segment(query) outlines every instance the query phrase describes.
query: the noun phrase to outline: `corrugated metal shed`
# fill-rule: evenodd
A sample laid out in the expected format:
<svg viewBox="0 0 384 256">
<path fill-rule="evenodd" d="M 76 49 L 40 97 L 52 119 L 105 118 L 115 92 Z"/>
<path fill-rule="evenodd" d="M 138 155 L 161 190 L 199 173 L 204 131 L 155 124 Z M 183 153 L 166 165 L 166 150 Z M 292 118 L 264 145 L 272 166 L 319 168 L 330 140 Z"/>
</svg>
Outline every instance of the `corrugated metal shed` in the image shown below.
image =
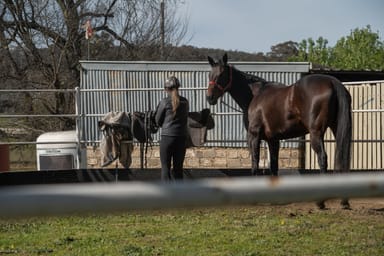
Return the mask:
<svg viewBox="0 0 384 256">
<path fill-rule="evenodd" d="M 246 133 L 242 121 L 242 114 L 233 109 L 240 109 L 227 93 L 222 99 L 231 107 L 221 104 L 210 106 L 206 100 L 206 92 L 210 67 L 207 62 L 122 62 L 100 61 L 81 61 L 80 113 L 82 117 L 80 122 L 84 140 L 91 146 L 101 139 L 97 126 L 97 121 L 109 111 L 125 111 L 129 112 L 154 110 L 161 98 L 165 96 L 163 89 L 163 83 L 168 76 L 174 75 L 180 79 L 182 86 L 180 93 L 190 100 L 190 111 L 199 111 L 204 108 L 210 108 L 214 116 L 216 125 L 214 130 L 209 130 L 207 146 L 246 147 Z M 289 84 L 293 83 L 310 70 L 310 63 L 304 62 L 300 63 L 266 62 L 234 62 L 230 63 L 240 70 L 262 77 L 267 80 Z M 155 134 L 155 141 L 158 140 L 158 134 Z"/>
</svg>

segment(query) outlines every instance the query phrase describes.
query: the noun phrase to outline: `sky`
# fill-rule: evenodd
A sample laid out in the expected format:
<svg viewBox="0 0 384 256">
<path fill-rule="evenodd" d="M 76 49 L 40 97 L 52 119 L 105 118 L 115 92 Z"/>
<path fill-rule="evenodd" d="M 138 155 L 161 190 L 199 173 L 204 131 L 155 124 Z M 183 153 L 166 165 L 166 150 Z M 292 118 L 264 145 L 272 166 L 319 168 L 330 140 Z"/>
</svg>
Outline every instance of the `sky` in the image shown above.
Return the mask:
<svg viewBox="0 0 384 256">
<path fill-rule="evenodd" d="M 199 47 L 244 51 L 252 53 L 261 52 L 265 53 L 270 51 L 271 46 L 288 41 L 300 42 L 304 39 L 312 38 L 316 40 L 321 36 L 328 40 L 328 46 L 334 46 L 339 38 L 347 36 L 356 28 L 364 28 L 369 24 L 373 32 L 379 32 L 380 41 L 384 41 L 384 0 L 378 0 L 184 0 L 179 13 L 189 19 L 188 35 L 184 44 Z"/>
</svg>

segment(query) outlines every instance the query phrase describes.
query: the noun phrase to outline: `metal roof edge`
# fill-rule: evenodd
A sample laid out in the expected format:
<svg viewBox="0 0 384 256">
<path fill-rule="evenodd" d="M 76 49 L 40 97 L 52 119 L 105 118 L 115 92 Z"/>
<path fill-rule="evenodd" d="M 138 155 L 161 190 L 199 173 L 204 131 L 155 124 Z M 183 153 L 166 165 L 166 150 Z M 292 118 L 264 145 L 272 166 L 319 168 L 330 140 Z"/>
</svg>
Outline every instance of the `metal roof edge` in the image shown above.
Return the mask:
<svg viewBox="0 0 384 256">
<path fill-rule="evenodd" d="M 201 71 L 209 71 L 210 67 L 208 62 L 202 61 L 103 61 L 81 60 L 80 63 L 82 68 L 86 70 L 129 70 L 152 71 L 163 71 L 167 70 L 178 71 L 188 71 L 192 70 Z M 244 71 L 259 71 L 292 72 L 304 73 L 309 72 L 312 66 L 310 62 L 242 62 L 231 62 L 228 63 Z"/>
<path fill-rule="evenodd" d="M 369 80 L 367 81 L 359 81 L 345 82 L 341 82 L 345 85 L 364 84 L 379 84 L 384 83 L 384 80 Z"/>
<path fill-rule="evenodd" d="M 206 61 L 110 61 L 104 60 L 106 61 L 100 60 L 81 60 L 78 62 L 83 63 L 117 63 L 126 64 L 135 63 L 139 63 L 152 64 L 150 63 L 158 64 L 179 63 L 193 63 L 197 63 L 210 64 Z M 287 61 L 283 62 L 273 61 L 274 62 L 262 61 L 230 61 L 227 63 L 232 64 L 232 63 L 239 64 L 250 64 L 248 63 L 255 64 L 301 64 L 305 64 L 307 65 L 312 63 L 310 62 L 291 62 Z"/>
</svg>

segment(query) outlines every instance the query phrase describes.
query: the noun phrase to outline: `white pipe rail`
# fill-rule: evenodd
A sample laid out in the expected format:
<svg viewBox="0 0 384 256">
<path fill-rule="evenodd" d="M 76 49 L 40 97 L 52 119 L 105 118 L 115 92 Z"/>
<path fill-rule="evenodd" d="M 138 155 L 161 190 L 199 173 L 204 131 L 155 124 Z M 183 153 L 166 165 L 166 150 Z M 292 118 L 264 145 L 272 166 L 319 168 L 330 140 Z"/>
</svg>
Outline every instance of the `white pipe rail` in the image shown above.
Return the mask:
<svg viewBox="0 0 384 256">
<path fill-rule="evenodd" d="M 107 183 L 69 184 L 14 186 L 0 188 L 0 218 L 8 218 L 93 213 L 139 210 L 162 209 L 186 207 L 201 207 L 226 205 L 273 204 L 284 204 L 296 202 L 313 201 L 336 198 L 384 197 L 384 174 L 369 174 L 331 175 L 283 176 L 277 178 L 265 177 L 227 178 L 206 179 L 169 183 L 129 182 Z"/>
</svg>

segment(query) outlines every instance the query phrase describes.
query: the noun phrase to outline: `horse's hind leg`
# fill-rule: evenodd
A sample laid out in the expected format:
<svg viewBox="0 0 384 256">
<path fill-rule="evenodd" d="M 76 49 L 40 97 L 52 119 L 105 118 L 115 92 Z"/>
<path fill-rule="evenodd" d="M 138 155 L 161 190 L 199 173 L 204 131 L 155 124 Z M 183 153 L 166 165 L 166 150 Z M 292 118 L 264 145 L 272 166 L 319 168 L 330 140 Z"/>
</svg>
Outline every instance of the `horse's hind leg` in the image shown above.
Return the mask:
<svg viewBox="0 0 384 256">
<path fill-rule="evenodd" d="M 259 169 L 260 150 L 260 146 L 261 140 L 259 134 L 255 135 L 250 132 L 248 132 L 248 143 L 249 145 L 252 162 L 252 175 L 262 175 L 262 174 Z"/>
<path fill-rule="evenodd" d="M 323 133 L 321 133 L 318 131 L 313 131 L 309 133 L 311 134 L 310 140 L 312 149 L 314 150 L 317 155 L 318 160 L 318 164 L 320 168 L 320 173 L 325 173 L 327 169 L 327 156 L 324 145 Z M 325 205 L 324 201 L 319 201 L 318 203 L 317 201 L 317 206 L 321 209 L 325 209 Z"/>
<path fill-rule="evenodd" d="M 321 173 L 325 173 L 327 170 L 327 155 L 325 149 L 323 135 L 323 133 L 317 132 L 312 132 L 310 133 L 311 137 L 310 140 L 312 149 L 314 150 L 317 155 L 318 163 L 320 170 Z"/>
<path fill-rule="evenodd" d="M 341 170 L 340 165 L 341 167 L 341 162 L 340 164 L 341 159 L 338 159 L 335 151 L 335 157 L 334 170 L 337 172 L 343 171 L 345 170 Z M 343 198 L 340 203 L 343 209 L 351 209 L 348 198 Z M 332 132 L 335 138 L 336 138 L 337 124 L 330 126 Z M 343 145 L 336 145 L 336 147 L 340 147 Z"/>
</svg>

